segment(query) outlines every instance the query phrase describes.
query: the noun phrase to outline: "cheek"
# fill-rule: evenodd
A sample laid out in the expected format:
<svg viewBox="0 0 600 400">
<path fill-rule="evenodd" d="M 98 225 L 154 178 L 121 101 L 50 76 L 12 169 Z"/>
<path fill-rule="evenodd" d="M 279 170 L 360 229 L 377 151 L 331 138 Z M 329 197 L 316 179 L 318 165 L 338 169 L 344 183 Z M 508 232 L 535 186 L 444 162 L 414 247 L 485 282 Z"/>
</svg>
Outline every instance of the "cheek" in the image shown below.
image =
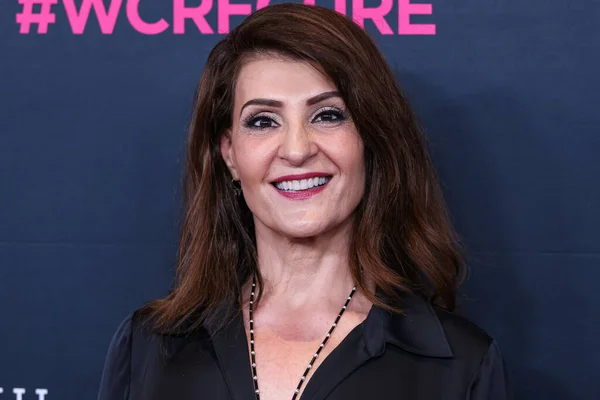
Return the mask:
<svg viewBox="0 0 600 400">
<path fill-rule="evenodd" d="M 356 196 L 361 197 L 364 195 L 366 174 L 364 158 L 364 152 L 362 144 L 352 148 L 353 151 L 346 154 L 345 163 L 346 167 L 346 171 L 349 181 L 348 187 L 350 192 Z"/>
<path fill-rule="evenodd" d="M 366 174 L 363 153 L 361 152 L 356 154 L 350 167 L 352 172 L 351 172 L 353 183 L 353 185 L 362 195 L 364 191 Z"/>
<path fill-rule="evenodd" d="M 259 142 L 250 140 L 241 140 L 234 145 L 234 149 L 235 161 L 237 169 L 243 184 L 249 186 L 254 183 L 261 182 L 267 172 L 270 161 L 270 153 L 268 148 Z"/>
<path fill-rule="evenodd" d="M 345 167 L 346 172 L 356 183 L 358 185 L 364 184 L 365 167 L 364 160 L 364 147 L 361 139 L 355 139 L 354 140 L 345 142 L 340 148 L 345 150 L 339 154 L 340 159 Z"/>
</svg>

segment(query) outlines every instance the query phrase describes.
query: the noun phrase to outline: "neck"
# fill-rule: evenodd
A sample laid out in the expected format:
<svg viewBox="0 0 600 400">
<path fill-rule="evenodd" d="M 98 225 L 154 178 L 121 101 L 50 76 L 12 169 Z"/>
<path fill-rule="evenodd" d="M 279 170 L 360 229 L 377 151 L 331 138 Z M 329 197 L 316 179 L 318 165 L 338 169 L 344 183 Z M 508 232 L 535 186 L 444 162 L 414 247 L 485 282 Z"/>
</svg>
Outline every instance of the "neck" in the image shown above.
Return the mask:
<svg viewBox="0 0 600 400">
<path fill-rule="evenodd" d="M 336 230 L 323 234 L 318 237 L 302 238 L 289 238 L 276 233 L 263 226 L 257 225 L 257 243 L 258 265 L 264 284 L 262 302 L 271 309 L 293 310 L 309 307 L 323 309 L 332 308 L 337 310 L 340 304 L 348 295 L 354 285 L 350 270 L 349 253 L 351 236 L 349 223 Z"/>
</svg>

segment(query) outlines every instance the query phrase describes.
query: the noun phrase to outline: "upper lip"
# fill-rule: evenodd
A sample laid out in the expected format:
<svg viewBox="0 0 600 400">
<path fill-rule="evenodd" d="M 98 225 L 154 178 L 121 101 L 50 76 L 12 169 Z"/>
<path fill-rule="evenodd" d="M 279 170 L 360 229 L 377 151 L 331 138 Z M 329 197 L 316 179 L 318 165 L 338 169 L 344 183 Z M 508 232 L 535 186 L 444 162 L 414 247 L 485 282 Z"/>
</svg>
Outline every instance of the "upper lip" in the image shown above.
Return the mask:
<svg viewBox="0 0 600 400">
<path fill-rule="evenodd" d="M 286 181 L 289 181 L 307 179 L 317 177 L 329 177 L 332 175 L 327 173 L 321 172 L 311 172 L 307 173 L 281 176 L 277 178 L 272 182 L 275 183 Z"/>
</svg>

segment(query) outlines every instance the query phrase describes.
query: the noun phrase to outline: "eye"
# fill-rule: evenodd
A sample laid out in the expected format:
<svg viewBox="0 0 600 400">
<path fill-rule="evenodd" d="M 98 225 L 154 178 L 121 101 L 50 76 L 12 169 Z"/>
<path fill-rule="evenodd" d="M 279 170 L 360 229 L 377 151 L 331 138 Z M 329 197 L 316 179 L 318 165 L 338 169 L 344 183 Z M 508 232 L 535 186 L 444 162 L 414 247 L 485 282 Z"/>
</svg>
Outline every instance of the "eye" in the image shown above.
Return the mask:
<svg viewBox="0 0 600 400">
<path fill-rule="evenodd" d="M 251 115 L 244 119 L 244 127 L 251 129 L 265 129 L 274 127 L 276 125 L 272 125 L 276 122 L 273 119 L 265 116 Z"/>
<path fill-rule="evenodd" d="M 346 120 L 346 114 L 341 110 L 335 108 L 331 108 L 319 113 L 313 121 L 316 122 L 322 122 L 326 123 L 339 122 Z"/>
</svg>

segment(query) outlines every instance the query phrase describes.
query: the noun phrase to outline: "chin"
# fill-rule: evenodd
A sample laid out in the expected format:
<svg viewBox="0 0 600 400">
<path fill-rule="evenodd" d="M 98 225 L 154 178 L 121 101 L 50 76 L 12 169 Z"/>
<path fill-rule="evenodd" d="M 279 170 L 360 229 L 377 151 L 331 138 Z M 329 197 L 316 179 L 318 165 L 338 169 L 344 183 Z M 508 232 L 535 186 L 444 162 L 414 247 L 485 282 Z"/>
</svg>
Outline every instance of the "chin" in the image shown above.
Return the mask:
<svg viewBox="0 0 600 400">
<path fill-rule="evenodd" d="M 312 222 L 307 222 L 300 224 L 281 226 L 279 230 L 284 235 L 291 238 L 308 238 L 312 237 L 317 236 L 328 231 L 329 226 L 323 224 L 322 221 L 316 221 Z"/>
</svg>

